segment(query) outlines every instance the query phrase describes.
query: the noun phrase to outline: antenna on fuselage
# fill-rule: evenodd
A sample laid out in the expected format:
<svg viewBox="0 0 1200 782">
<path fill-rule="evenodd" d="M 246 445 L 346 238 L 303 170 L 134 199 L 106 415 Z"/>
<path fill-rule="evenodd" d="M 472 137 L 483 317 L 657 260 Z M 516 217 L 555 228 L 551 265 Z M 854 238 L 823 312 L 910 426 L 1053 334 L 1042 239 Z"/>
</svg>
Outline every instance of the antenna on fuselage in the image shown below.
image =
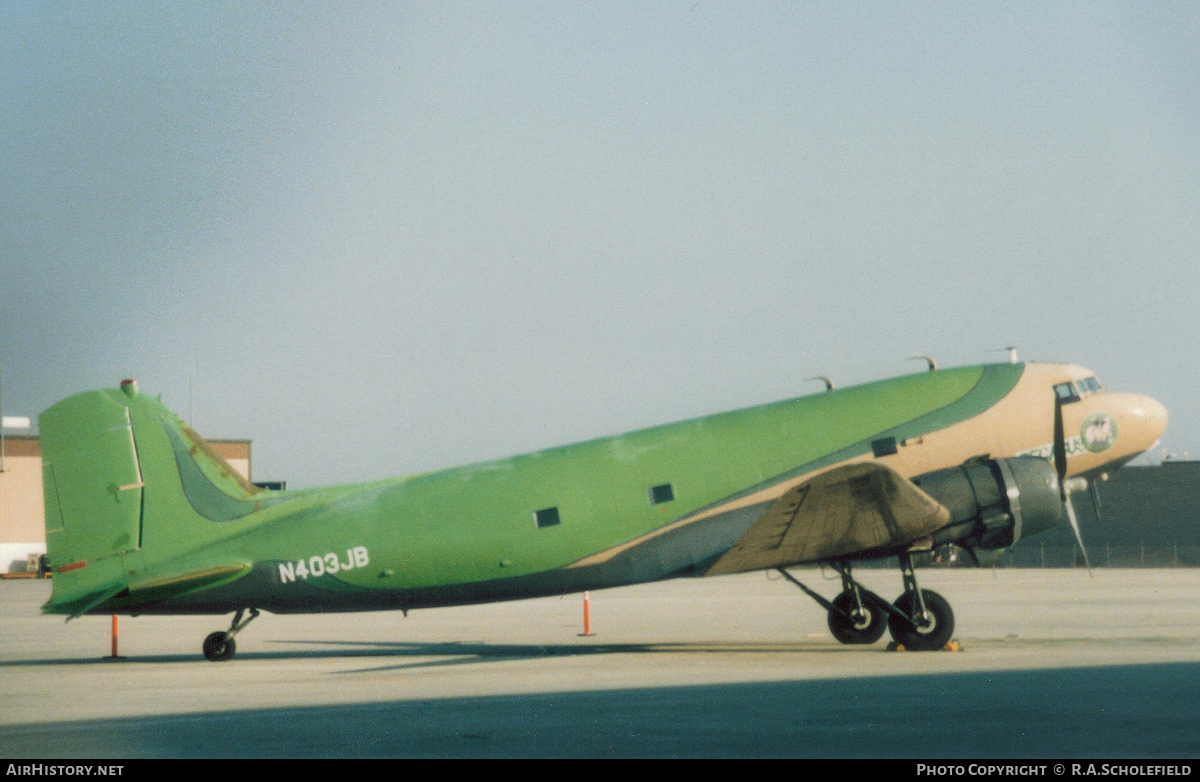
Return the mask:
<svg viewBox="0 0 1200 782">
<path fill-rule="evenodd" d="M 997 348 L 989 352 L 996 352 L 1007 351 L 1009 355 L 1009 363 L 1014 364 L 1019 363 L 1017 353 L 1017 346 L 1007 346 L 1002 348 Z"/>
<path fill-rule="evenodd" d="M 928 371 L 933 372 L 938 369 L 937 363 L 935 359 L 929 356 L 923 355 L 910 357 L 906 360 L 925 360 L 928 364 Z"/>
<path fill-rule="evenodd" d="M 816 381 L 818 380 L 824 382 L 827 392 L 834 390 L 835 386 L 834 382 L 828 376 L 816 376 L 814 377 L 806 378 L 805 381 Z"/>
</svg>

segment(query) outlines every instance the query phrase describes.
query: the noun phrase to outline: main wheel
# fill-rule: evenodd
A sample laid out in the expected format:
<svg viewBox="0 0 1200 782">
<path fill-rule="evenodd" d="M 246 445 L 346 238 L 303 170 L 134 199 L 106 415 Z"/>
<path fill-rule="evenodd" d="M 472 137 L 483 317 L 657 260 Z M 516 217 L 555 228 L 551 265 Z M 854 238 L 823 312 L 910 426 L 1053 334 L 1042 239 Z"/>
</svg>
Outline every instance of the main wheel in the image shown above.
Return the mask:
<svg viewBox="0 0 1200 782">
<path fill-rule="evenodd" d="M 893 615 L 889 617 L 888 624 L 892 637 L 907 649 L 917 651 L 929 651 L 942 649 L 951 638 L 954 628 L 954 618 L 949 603 L 937 593 L 929 590 L 921 590 L 927 612 L 925 617 L 914 615 L 919 609 L 914 592 L 905 592 L 892 605 L 906 616 L 911 616 L 915 622 L 915 626 L 904 618 Z"/>
<path fill-rule="evenodd" d="M 860 593 L 864 611 L 860 613 L 852 591 L 844 591 L 832 601 L 833 605 L 845 613 L 845 616 L 832 609 L 828 614 L 828 624 L 831 632 L 835 639 L 844 644 L 872 644 L 881 637 L 887 624 L 885 610 L 874 597 L 865 593 Z"/>
<path fill-rule="evenodd" d="M 236 653 L 236 644 L 234 639 L 227 636 L 226 632 L 218 631 L 207 636 L 203 643 L 203 654 L 209 661 L 224 661 L 230 659 Z"/>
</svg>

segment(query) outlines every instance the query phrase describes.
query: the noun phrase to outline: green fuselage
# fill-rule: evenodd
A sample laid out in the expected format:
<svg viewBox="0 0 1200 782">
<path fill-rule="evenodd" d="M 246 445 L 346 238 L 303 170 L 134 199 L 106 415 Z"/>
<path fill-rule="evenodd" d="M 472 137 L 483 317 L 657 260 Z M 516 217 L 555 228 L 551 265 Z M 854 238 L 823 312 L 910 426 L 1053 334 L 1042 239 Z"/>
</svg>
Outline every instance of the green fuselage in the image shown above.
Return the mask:
<svg viewBox="0 0 1200 782">
<path fill-rule="evenodd" d="M 987 411 L 1014 390 L 1026 366 L 1022 364 L 999 364 L 922 373 L 419 476 L 328 489 L 255 493 L 237 481 L 162 404 L 141 395 L 106 390 L 77 395 L 42 414 L 48 459 L 68 463 L 73 434 L 102 404 L 127 406 L 142 486 L 138 511 L 113 522 L 115 528 L 84 539 L 71 531 L 80 519 L 47 520 L 65 528 L 58 544 L 48 535 L 56 573 L 55 594 L 46 610 L 55 612 L 218 613 L 246 607 L 288 612 L 413 608 L 557 594 L 703 573 L 761 516 L 769 502 L 755 497 L 789 480 L 872 452 L 873 443 L 910 440 L 959 424 Z M 46 487 L 69 507 L 72 494 L 94 491 L 70 475 L 54 473 Z"/>
</svg>

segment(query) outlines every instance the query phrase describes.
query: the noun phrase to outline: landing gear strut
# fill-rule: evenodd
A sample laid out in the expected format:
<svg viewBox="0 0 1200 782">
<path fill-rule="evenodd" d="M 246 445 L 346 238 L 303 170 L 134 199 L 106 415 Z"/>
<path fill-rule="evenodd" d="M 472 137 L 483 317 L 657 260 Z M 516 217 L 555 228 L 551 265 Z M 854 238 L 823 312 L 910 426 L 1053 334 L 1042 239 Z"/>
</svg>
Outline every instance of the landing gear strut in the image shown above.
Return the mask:
<svg viewBox="0 0 1200 782">
<path fill-rule="evenodd" d="M 236 651 L 235 635 L 243 629 L 260 614 L 256 608 L 249 608 L 250 614 L 243 622 L 242 619 L 245 609 L 239 609 L 236 613 L 229 630 L 224 632 L 219 631 L 212 633 L 205 638 L 202 648 L 204 656 L 211 661 L 224 661 L 232 658 Z"/>
<path fill-rule="evenodd" d="M 844 562 L 829 563 L 842 578 L 842 592 L 831 602 L 810 589 L 784 570 L 777 571 L 828 610 L 828 627 L 835 639 L 844 644 L 870 644 L 880 639 L 886 625 L 896 643 L 915 651 L 939 650 L 949 641 L 954 629 L 953 613 L 946 599 L 931 590 L 921 590 L 917 583 L 910 556 L 906 553 L 899 557 L 905 592 L 892 604 L 870 591 L 852 578 L 850 565 Z"/>
<path fill-rule="evenodd" d="M 910 556 L 906 553 L 899 557 L 905 592 L 893 603 L 895 611 L 890 613 L 888 624 L 891 633 L 896 642 L 911 650 L 928 651 L 941 649 L 950 639 L 954 629 L 954 616 L 949 604 L 941 595 L 930 590 L 920 590 L 917 584 Z"/>
<path fill-rule="evenodd" d="M 851 576 L 849 566 L 835 563 L 834 568 L 842 578 L 842 592 L 833 600 L 828 612 L 828 625 L 833 636 L 840 642 L 846 644 L 872 644 L 881 637 L 887 624 L 886 603 L 858 585 Z"/>
</svg>

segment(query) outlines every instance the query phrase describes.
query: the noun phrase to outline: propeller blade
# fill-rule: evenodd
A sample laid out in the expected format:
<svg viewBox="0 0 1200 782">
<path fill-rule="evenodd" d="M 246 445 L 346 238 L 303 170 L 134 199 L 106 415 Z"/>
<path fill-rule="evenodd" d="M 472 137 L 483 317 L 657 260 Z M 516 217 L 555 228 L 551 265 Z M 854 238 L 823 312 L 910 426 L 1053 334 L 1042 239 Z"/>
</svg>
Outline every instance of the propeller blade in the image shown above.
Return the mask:
<svg viewBox="0 0 1200 782">
<path fill-rule="evenodd" d="M 1071 492 L 1088 487 L 1086 480 L 1080 477 L 1067 480 L 1066 476 L 1068 470 L 1062 409 L 1063 405 L 1062 399 L 1055 393 L 1055 410 L 1053 452 L 1055 466 L 1059 481 L 1060 493 L 1068 519 L 1088 571 L 1089 577 L 1094 578 L 1087 553 L 1085 548 L 1071 498 Z"/>
<path fill-rule="evenodd" d="M 1062 494 L 1065 500 L 1066 492 L 1064 484 L 1068 468 L 1065 441 L 1064 427 L 1062 409 L 1062 400 L 1055 394 L 1055 411 L 1054 428 L 1053 449 L 1054 463 L 1058 476 Z"/>
<path fill-rule="evenodd" d="M 1094 578 L 1087 553 L 1082 540 L 1081 533 L 1073 506 L 1070 493 L 1066 491 L 1064 503 L 1069 522 L 1080 550 L 1082 554 L 1090 577 Z"/>
</svg>

